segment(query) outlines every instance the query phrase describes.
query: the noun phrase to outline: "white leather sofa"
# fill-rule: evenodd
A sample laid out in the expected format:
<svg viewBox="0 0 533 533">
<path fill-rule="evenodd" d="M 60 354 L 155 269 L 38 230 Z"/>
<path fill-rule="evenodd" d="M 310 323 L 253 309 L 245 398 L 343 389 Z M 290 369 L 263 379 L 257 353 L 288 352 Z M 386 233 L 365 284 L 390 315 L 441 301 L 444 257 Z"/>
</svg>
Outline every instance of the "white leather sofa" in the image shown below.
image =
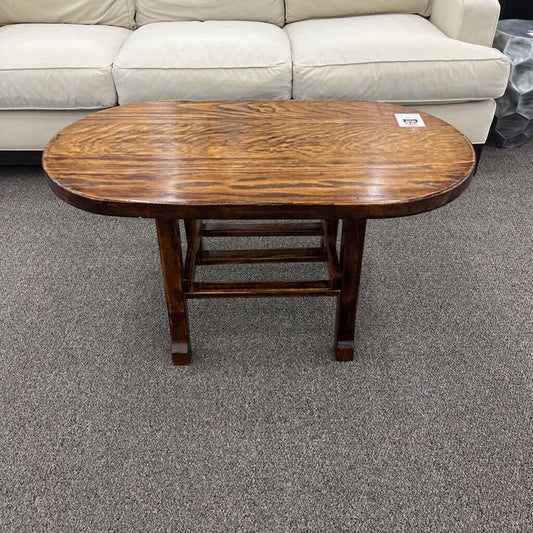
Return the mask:
<svg viewBox="0 0 533 533">
<path fill-rule="evenodd" d="M 0 152 L 41 150 L 58 130 L 84 115 L 107 107 L 143 100 L 168 99 L 324 99 L 376 100 L 405 104 L 439 116 L 464 132 L 474 144 L 484 144 L 495 110 L 495 99 L 504 93 L 509 71 L 508 59 L 491 46 L 499 14 L 498 0 L 69 0 L 0 0 Z"/>
</svg>

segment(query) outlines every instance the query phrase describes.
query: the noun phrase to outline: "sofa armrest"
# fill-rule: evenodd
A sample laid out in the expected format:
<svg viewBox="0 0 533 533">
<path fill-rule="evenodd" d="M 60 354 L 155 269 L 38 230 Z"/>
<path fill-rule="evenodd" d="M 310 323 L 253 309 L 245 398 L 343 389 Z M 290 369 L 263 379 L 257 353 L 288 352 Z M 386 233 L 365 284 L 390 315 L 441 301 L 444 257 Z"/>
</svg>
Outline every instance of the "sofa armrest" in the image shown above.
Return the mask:
<svg viewBox="0 0 533 533">
<path fill-rule="evenodd" d="M 430 21 L 448 36 L 454 39 L 474 44 L 492 46 L 500 11 L 500 5 L 498 0 L 433 0 Z"/>
</svg>

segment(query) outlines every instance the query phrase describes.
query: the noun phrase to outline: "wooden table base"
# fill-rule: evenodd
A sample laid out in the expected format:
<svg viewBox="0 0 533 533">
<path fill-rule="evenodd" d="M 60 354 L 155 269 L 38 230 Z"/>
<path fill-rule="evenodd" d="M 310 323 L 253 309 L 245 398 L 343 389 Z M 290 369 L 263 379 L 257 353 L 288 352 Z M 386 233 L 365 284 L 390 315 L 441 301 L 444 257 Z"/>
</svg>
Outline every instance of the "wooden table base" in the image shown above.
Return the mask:
<svg viewBox="0 0 533 533">
<path fill-rule="evenodd" d="M 337 361 L 349 361 L 353 359 L 355 326 L 366 223 L 366 219 L 345 219 L 342 224 L 341 259 L 339 263 L 336 245 L 339 220 L 323 220 L 319 222 L 293 222 L 289 223 L 269 222 L 254 223 L 204 222 L 200 220 L 185 220 L 187 239 L 187 254 L 183 263 L 179 223 L 172 219 L 156 219 L 157 231 L 170 325 L 172 361 L 176 365 L 188 365 L 191 359 L 186 300 L 192 298 L 311 296 L 336 296 L 338 301 L 335 349 Z M 231 282 L 195 282 L 196 265 L 275 263 L 283 262 L 327 262 L 329 266 L 329 280 L 291 281 Z M 255 249 L 237 250 L 204 250 L 202 244 L 204 237 L 241 237 L 245 236 L 321 236 L 320 246 L 307 248 Z"/>
</svg>

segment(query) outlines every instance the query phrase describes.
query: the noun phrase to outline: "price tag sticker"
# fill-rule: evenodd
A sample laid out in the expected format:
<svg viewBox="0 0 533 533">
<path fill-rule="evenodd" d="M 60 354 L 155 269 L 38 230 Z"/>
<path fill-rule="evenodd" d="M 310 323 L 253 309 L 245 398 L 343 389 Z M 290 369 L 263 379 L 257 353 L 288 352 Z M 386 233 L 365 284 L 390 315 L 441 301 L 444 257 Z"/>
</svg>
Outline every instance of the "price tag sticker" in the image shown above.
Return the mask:
<svg viewBox="0 0 533 533">
<path fill-rule="evenodd" d="M 396 113 L 394 116 L 399 126 L 405 128 L 425 128 L 426 126 L 420 114 L 400 114 Z"/>
</svg>

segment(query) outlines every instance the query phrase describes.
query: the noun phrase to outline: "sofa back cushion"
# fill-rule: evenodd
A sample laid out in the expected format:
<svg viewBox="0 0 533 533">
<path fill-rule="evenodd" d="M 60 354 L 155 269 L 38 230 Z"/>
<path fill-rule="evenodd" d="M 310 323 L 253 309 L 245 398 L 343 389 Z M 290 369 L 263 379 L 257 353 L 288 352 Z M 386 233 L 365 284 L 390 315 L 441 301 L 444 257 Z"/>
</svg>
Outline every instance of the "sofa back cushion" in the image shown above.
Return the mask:
<svg viewBox="0 0 533 533">
<path fill-rule="evenodd" d="M 314 0 L 285 0 L 286 6 L 286 23 L 309 19 L 350 16 L 384 13 L 417 13 L 425 16 L 429 16 L 431 7 L 431 0 Z"/>
<path fill-rule="evenodd" d="M 134 28 L 134 0 L 0 0 L 0 25 L 20 23 L 63 23 L 86 24 L 97 24 Z"/>
<path fill-rule="evenodd" d="M 284 0 L 135 0 L 136 8 L 136 20 L 138 27 L 153 22 L 184 21 L 229 20 L 238 20 L 267 22 L 283 26 L 284 22 Z"/>
</svg>

